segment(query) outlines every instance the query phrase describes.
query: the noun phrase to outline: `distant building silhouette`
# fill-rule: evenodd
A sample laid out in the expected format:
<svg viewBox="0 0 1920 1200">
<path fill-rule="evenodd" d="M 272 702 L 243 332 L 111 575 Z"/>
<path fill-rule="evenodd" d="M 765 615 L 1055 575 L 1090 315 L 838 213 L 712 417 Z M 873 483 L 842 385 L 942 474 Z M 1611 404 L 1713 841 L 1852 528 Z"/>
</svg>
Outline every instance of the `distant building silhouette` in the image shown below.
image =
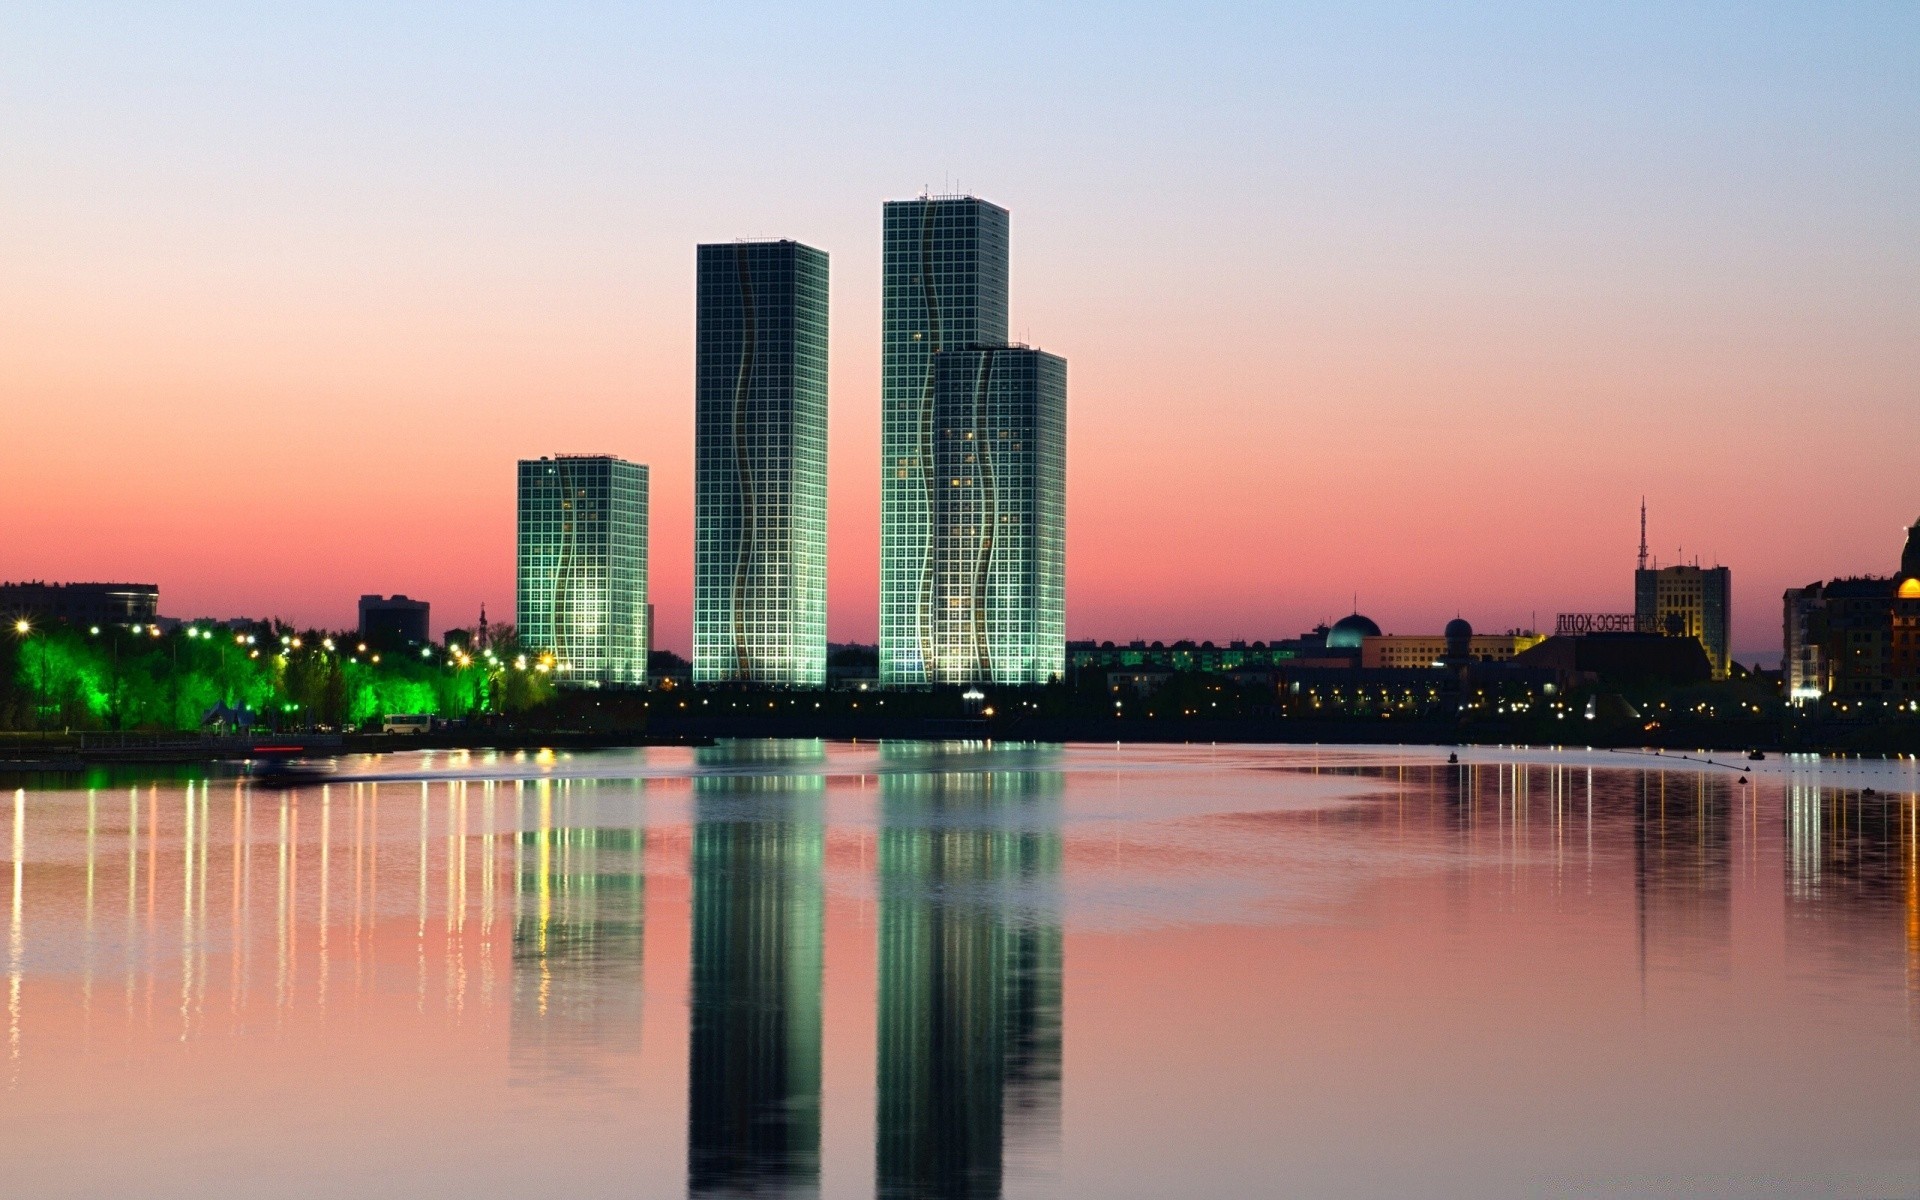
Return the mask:
<svg viewBox="0 0 1920 1200">
<path fill-rule="evenodd" d="M 79 627 L 142 624 L 156 620 L 158 605 L 158 587 L 154 584 L 21 582 L 0 584 L 0 615 L 12 620 L 25 619 L 59 620 Z"/>
<path fill-rule="evenodd" d="M 375 649 L 392 650 L 425 645 L 430 641 L 430 605 L 427 601 L 411 599 L 401 593 L 386 598 L 375 593 L 360 596 L 358 604 L 358 638 Z"/>
<path fill-rule="evenodd" d="M 1908 528 L 1898 571 L 1892 575 L 1837 579 L 1788 590 L 1783 597 L 1783 666 L 1790 703 L 1802 706 L 1826 702 L 1857 714 L 1890 706 L 1920 706 L 1920 519 Z"/>
</svg>

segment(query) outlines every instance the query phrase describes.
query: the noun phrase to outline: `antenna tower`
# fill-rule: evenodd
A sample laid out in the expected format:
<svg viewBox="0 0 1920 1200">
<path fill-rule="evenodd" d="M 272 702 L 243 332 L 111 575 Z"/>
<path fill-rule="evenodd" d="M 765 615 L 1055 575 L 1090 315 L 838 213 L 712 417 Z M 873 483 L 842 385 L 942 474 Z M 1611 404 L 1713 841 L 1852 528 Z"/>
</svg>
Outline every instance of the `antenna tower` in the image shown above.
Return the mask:
<svg viewBox="0 0 1920 1200">
<path fill-rule="evenodd" d="M 1640 539 L 1638 557 L 1638 569 L 1643 570 L 1647 569 L 1648 553 L 1646 534 L 1646 503 L 1643 495 L 1640 507 Z"/>
</svg>

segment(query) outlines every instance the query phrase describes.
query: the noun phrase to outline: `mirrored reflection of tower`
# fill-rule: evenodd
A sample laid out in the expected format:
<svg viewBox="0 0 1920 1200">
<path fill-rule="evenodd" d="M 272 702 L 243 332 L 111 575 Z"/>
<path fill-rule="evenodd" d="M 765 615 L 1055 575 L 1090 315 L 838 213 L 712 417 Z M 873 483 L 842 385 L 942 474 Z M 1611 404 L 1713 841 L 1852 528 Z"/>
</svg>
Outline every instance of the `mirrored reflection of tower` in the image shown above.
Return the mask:
<svg viewBox="0 0 1920 1200">
<path fill-rule="evenodd" d="M 604 1074 L 610 1050 L 638 1050 L 641 1032 L 645 878 L 643 829 L 572 826 L 571 802 L 581 784 L 539 781 L 522 800 L 522 828 L 516 849 L 510 1060 L 515 1077 Z"/>
<path fill-rule="evenodd" d="M 700 245 L 697 256 L 695 484 L 695 570 L 693 679 L 697 683 L 738 681 L 816 689 L 825 683 L 828 256 L 793 240 Z"/>
<path fill-rule="evenodd" d="M 692 863 L 692 958 L 688 1174 L 691 1195 L 814 1195 L 819 1191 L 820 1139 L 823 832 L 819 807 L 823 778 L 805 769 L 825 756 L 819 742 L 725 743 L 698 753 L 697 762 L 710 773 L 696 776 Z"/>
<path fill-rule="evenodd" d="M 880 682 L 887 687 L 924 686 L 932 681 L 935 500 L 939 494 L 933 460 L 934 354 L 963 346 L 1005 344 L 1008 328 L 1009 212 L 972 196 L 946 196 L 887 202 L 883 208 L 882 416 Z"/>
<path fill-rule="evenodd" d="M 1062 943 L 1056 889 L 1061 855 L 1056 806 L 1062 776 L 1045 768 L 1045 752 L 1004 751 L 950 754 L 945 764 L 927 760 L 927 750 L 892 750 L 899 771 L 882 775 L 883 823 L 879 846 L 877 1194 L 883 1198 L 1000 1196 L 1009 1159 L 1057 1142 L 1060 1095 Z"/>
</svg>

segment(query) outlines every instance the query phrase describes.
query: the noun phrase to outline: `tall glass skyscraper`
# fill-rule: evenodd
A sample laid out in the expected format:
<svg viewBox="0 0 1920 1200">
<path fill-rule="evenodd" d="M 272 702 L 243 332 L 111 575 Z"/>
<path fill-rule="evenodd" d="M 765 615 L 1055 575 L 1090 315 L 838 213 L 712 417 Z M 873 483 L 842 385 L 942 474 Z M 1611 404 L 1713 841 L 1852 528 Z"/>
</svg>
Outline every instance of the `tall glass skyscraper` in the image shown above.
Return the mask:
<svg viewBox="0 0 1920 1200">
<path fill-rule="evenodd" d="M 1060 357 L 1025 347 L 977 347 L 944 351 L 934 357 L 935 384 L 931 426 L 933 489 L 932 679 L 934 683 L 1040 684 L 1065 673 L 1064 566 L 1066 363 Z"/>
<path fill-rule="evenodd" d="M 701 245 L 697 256 L 694 683 L 737 681 L 815 689 L 825 684 L 828 256 L 820 250 L 785 240 Z"/>
<path fill-rule="evenodd" d="M 516 623 L 523 642 L 537 652 L 552 655 L 556 682 L 571 686 L 645 686 L 648 660 L 648 467 L 608 456 L 558 456 L 518 462 Z"/>
<path fill-rule="evenodd" d="M 1005 344 L 1008 328 L 1009 219 L 1007 210 L 974 197 L 943 197 L 887 202 L 883 210 L 881 582 L 879 668 L 882 686 L 909 687 L 932 684 L 934 588 L 933 513 L 938 488 L 932 466 L 933 356 L 959 346 Z"/>
</svg>

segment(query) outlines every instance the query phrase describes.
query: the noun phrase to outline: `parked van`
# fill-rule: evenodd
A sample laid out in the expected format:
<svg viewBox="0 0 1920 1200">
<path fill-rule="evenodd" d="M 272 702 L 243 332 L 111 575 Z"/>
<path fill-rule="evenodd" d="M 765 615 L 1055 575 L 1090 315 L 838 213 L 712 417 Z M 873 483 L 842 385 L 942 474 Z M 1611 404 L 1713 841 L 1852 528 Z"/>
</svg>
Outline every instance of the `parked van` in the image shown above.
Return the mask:
<svg viewBox="0 0 1920 1200">
<path fill-rule="evenodd" d="M 382 724 L 382 732 L 387 734 L 400 733 L 406 734 L 430 732 L 433 726 L 434 718 L 427 714 L 415 714 L 409 715 L 391 714 L 384 717 Z"/>
</svg>

